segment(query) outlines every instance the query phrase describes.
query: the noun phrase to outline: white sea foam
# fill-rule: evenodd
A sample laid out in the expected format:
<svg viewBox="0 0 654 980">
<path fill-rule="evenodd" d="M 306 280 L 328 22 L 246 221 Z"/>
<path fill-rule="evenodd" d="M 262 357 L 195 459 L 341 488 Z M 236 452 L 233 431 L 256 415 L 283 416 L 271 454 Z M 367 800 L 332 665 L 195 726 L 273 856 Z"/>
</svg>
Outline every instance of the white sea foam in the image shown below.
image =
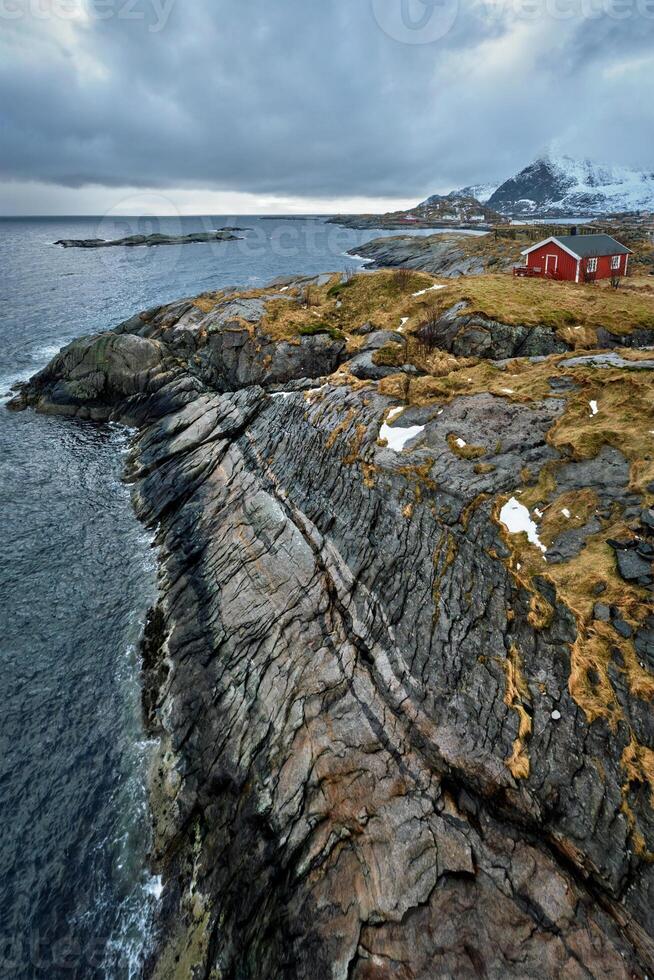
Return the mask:
<svg viewBox="0 0 654 980">
<path fill-rule="evenodd" d="M 145 891 L 149 894 L 153 896 L 155 900 L 159 900 L 163 891 L 162 876 L 152 876 L 146 884 L 145 887 Z"/>
</svg>

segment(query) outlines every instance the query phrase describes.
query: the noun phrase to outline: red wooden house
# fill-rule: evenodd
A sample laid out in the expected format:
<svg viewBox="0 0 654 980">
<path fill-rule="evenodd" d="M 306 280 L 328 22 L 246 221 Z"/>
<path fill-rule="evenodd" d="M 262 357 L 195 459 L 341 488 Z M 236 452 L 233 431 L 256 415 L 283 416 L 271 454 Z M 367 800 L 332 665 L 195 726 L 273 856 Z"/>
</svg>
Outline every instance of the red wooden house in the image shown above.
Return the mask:
<svg viewBox="0 0 654 980">
<path fill-rule="evenodd" d="M 607 234 L 596 234 L 580 235 L 572 234 L 550 237 L 521 252 L 525 257 L 525 265 L 514 267 L 514 275 L 533 276 L 576 282 L 587 282 L 610 277 L 627 275 L 628 258 L 632 251 Z"/>
</svg>

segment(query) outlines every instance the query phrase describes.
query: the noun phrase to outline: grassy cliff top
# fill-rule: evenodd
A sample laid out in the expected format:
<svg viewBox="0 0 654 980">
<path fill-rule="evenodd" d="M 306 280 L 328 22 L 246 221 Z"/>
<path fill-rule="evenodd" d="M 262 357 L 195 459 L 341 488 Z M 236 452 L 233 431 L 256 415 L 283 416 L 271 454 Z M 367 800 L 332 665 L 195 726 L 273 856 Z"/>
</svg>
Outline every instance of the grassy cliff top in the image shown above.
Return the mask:
<svg viewBox="0 0 654 980">
<path fill-rule="evenodd" d="M 444 313 L 460 303 L 459 316 L 475 314 L 510 325 L 548 326 L 573 349 L 596 347 L 598 327 L 625 336 L 638 328 L 654 329 L 654 283 L 649 284 L 646 277 L 633 277 L 616 290 L 607 283 L 579 284 L 516 278 L 504 273 L 439 280 L 425 273 L 401 269 L 358 274 L 344 283 L 337 273 L 324 285 L 309 284 L 289 287 L 285 296 L 269 300 L 261 327 L 276 339 L 294 339 L 308 332 L 338 332 L 353 338 L 357 329 L 367 321 L 379 329 L 399 329 L 404 319 L 403 332 L 411 335 L 427 318 Z M 221 293 L 202 295 L 195 302 L 205 313 L 226 298 Z M 269 287 L 238 294 L 243 298 L 265 298 L 272 293 Z"/>
<path fill-rule="evenodd" d="M 617 334 L 625 334 L 638 327 L 654 327 L 654 297 L 648 293 L 612 288 L 607 283 L 579 284 L 538 279 L 516 278 L 501 274 L 456 279 L 435 296 L 432 302 L 435 308 L 443 311 L 455 303 L 466 302 L 466 313 L 476 313 L 506 323 L 530 326 L 543 325 L 551 327 L 572 346 L 587 346 L 570 332 L 571 328 L 594 331 L 600 326 Z"/>
</svg>

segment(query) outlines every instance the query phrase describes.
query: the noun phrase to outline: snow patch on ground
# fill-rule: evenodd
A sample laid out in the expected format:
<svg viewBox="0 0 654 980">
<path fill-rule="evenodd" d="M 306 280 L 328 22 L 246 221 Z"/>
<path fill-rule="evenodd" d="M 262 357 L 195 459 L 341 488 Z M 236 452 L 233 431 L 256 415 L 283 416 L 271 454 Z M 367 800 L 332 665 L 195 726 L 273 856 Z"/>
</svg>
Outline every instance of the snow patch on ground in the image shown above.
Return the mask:
<svg viewBox="0 0 654 980">
<path fill-rule="evenodd" d="M 384 422 L 381 427 L 379 435 L 380 439 L 386 440 L 388 447 L 395 451 L 402 451 L 406 443 L 410 440 L 414 438 L 424 430 L 425 426 L 421 425 L 406 427 L 390 427 Z"/>
<path fill-rule="evenodd" d="M 435 284 L 432 286 L 418 291 L 412 294 L 414 297 L 418 297 L 424 295 L 428 292 L 438 290 L 445 288 L 445 285 L 441 284 Z"/>
<path fill-rule="evenodd" d="M 591 412 L 591 416 L 593 416 L 597 414 L 598 410 L 598 404 L 596 400 L 590 400 L 589 403 L 590 408 Z"/>
<path fill-rule="evenodd" d="M 542 552 L 546 552 L 546 548 L 539 539 L 537 526 L 530 516 L 528 509 L 513 497 L 503 505 L 500 514 L 500 520 L 511 534 L 525 532 L 530 542 L 538 547 Z"/>
</svg>

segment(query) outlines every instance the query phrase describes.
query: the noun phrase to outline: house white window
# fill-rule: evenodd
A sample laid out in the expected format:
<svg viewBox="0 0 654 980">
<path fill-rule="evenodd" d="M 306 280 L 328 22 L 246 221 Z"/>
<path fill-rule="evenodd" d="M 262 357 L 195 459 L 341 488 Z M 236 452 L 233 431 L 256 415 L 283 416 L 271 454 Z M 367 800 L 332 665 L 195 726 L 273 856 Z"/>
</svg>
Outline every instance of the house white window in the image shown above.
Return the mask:
<svg viewBox="0 0 654 980">
<path fill-rule="evenodd" d="M 587 260 L 587 271 L 591 273 L 597 271 L 598 263 L 598 257 L 592 257 Z"/>
<path fill-rule="evenodd" d="M 621 257 L 618 255 L 614 255 L 611 260 L 611 270 L 619 270 L 620 268 Z"/>
</svg>

